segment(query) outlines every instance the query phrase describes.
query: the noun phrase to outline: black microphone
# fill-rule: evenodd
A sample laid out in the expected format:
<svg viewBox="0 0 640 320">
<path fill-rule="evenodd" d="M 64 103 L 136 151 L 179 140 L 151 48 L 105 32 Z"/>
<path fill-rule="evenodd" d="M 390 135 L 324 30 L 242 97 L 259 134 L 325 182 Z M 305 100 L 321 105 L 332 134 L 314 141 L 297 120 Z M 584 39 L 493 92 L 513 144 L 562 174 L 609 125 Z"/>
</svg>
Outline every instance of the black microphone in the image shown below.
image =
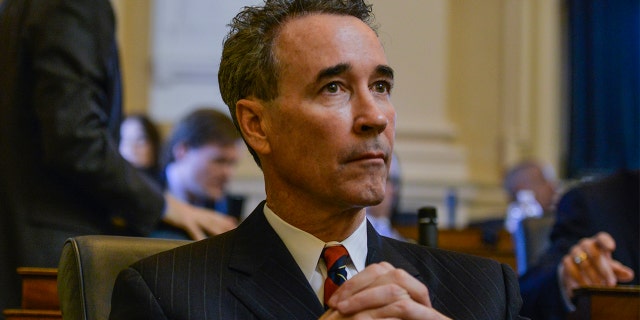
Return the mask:
<svg viewBox="0 0 640 320">
<path fill-rule="evenodd" d="M 423 207 L 418 210 L 418 231 L 419 235 L 418 244 L 430 247 L 437 248 L 438 233 L 437 224 L 437 211 L 435 207 Z"/>
</svg>

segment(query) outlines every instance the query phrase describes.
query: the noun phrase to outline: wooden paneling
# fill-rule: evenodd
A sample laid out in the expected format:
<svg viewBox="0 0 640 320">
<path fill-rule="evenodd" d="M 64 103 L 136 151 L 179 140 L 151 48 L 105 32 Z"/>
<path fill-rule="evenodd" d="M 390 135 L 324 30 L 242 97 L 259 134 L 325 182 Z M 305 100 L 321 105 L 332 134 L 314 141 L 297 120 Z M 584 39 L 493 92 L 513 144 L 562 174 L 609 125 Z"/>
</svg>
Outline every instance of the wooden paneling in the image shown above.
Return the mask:
<svg viewBox="0 0 640 320">
<path fill-rule="evenodd" d="M 60 320 L 62 319 L 61 312 L 58 310 L 39 310 L 17 309 L 8 309 L 4 311 L 5 320 L 38 320 L 40 319 L 45 320 L 49 320 L 53 319 Z"/>
<path fill-rule="evenodd" d="M 49 268 L 35 268 L 24 267 L 18 268 L 17 273 L 22 277 L 22 294 L 21 309 L 7 309 L 2 312 L 7 320 L 39 320 L 62 319 L 57 291 L 57 270 Z"/>
<path fill-rule="evenodd" d="M 41 268 L 18 268 L 17 272 L 22 278 L 22 303 L 21 305 L 23 309 L 39 309 L 56 310 L 60 308 L 57 291 L 57 269 Z"/>
</svg>

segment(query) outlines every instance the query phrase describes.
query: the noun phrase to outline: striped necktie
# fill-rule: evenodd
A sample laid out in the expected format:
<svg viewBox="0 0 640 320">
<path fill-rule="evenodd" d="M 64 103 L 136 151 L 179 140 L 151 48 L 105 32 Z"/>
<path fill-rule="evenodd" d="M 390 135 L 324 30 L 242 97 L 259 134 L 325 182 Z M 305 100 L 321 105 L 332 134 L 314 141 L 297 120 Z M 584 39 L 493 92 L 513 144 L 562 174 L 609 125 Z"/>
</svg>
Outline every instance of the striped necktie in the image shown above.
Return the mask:
<svg viewBox="0 0 640 320">
<path fill-rule="evenodd" d="M 346 267 L 349 256 L 347 250 L 341 245 L 324 247 L 322 254 L 327 267 L 327 277 L 324 283 L 324 304 L 326 308 L 329 299 L 339 286 L 347 280 L 347 272 Z"/>
</svg>

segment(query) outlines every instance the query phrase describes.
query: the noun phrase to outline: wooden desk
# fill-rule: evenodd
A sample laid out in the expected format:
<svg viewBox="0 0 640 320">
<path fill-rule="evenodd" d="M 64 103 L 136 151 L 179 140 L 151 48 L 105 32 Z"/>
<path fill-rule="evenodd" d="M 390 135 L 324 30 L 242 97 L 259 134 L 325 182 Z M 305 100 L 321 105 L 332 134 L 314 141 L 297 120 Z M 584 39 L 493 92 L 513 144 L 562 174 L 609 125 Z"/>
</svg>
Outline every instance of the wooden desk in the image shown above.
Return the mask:
<svg viewBox="0 0 640 320">
<path fill-rule="evenodd" d="M 57 291 L 57 269 L 45 268 L 37 268 L 23 267 L 17 269 L 17 273 L 22 277 L 22 294 L 21 309 L 7 309 L 2 312 L 7 320 L 58 320 L 62 319 Z"/>
<path fill-rule="evenodd" d="M 60 310 L 39 310 L 17 309 L 6 309 L 3 313 L 6 319 L 7 320 L 62 320 L 62 316 Z"/>
<path fill-rule="evenodd" d="M 484 236 L 482 228 L 469 228 L 461 229 L 439 229 L 438 234 L 438 244 L 439 248 L 493 259 L 506 264 L 517 270 L 515 254 L 513 243 L 511 236 L 506 230 L 501 230 L 496 234 L 498 239 L 493 243 L 488 243 L 483 240 Z M 398 225 L 394 227 L 406 238 L 414 240 L 418 239 L 418 228 L 414 225 Z"/>
<path fill-rule="evenodd" d="M 635 320 L 640 319 L 640 286 L 618 286 L 613 288 L 599 287 L 586 287 L 578 289 L 574 291 L 576 307 L 576 311 L 569 315 L 569 319 L 574 320 L 607 320 L 611 319 L 622 320 Z"/>
</svg>

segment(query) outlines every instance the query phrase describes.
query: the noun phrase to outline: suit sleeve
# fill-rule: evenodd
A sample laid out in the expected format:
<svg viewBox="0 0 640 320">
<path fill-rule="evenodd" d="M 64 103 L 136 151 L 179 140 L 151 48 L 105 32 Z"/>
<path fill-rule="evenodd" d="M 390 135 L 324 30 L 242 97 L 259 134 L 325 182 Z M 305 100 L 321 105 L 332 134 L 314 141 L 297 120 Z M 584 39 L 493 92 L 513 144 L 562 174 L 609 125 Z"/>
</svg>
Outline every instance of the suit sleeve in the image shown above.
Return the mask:
<svg viewBox="0 0 640 320">
<path fill-rule="evenodd" d="M 540 258 L 538 263 L 521 276 L 519 280 L 522 297 L 524 301 L 522 314 L 532 318 L 557 319 L 566 317 L 568 311 L 561 294 L 558 275 L 558 267 L 563 257 L 567 253 L 571 246 L 578 242 L 580 238 L 592 236 L 588 232 L 589 228 L 586 223 L 590 220 L 585 217 L 585 213 L 589 210 L 583 192 L 578 188 L 570 191 L 563 196 L 557 207 L 556 221 L 551 234 L 551 246 Z"/>
<path fill-rule="evenodd" d="M 517 277 L 515 273 L 510 266 L 501 263 L 502 271 L 505 283 L 505 292 L 507 299 L 506 306 L 507 304 L 507 313 L 504 319 L 528 319 L 519 315 L 522 305 L 522 299 L 520 293 Z"/>
<path fill-rule="evenodd" d="M 124 223 L 128 229 L 136 234 L 148 234 L 160 219 L 164 205 L 162 189 L 123 159 L 119 153 L 113 130 L 119 124 L 121 108 L 118 97 L 121 93 L 118 85 L 120 76 L 117 61 L 117 49 L 115 45 L 115 20 L 109 0 L 51 0 L 49 9 L 29 24 L 29 49 L 32 55 L 33 80 L 34 86 L 33 100 L 36 116 L 41 126 L 42 160 L 52 173 L 84 194 L 77 196 L 88 197 L 115 215 L 124 218 Z"/>
<path fill-rule="evenodd" d="M 111 301 L 111 310 L 109 319 L 116 320 L 123 320 L 132 319 L 141 320 L 143 319 L 156 320 L 168 319 L 145 282 L 137 271 L 131 268 L 127 268 L 120 272 L 116 280 Z"/>
</svg>

